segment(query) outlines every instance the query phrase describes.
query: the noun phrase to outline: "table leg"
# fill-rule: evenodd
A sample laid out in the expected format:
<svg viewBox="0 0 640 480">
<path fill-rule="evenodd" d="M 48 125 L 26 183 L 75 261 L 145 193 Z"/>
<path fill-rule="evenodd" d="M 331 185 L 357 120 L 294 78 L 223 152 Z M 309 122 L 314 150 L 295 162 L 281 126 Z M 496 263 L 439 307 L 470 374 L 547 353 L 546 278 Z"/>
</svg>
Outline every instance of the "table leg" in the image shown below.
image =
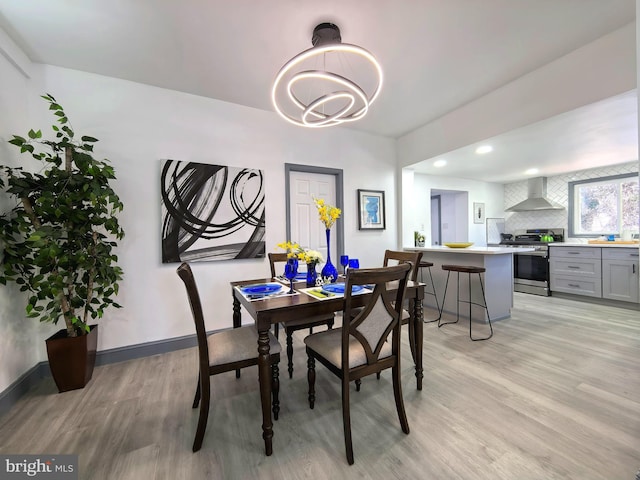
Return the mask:
<svg viewBox="0 0 640 480">
<path fill-rule="evenodd" d="M 235 296 L 233 292 L 232 291 L 233 299 L 233 328 L 237 328 L 241 327 L 241 306 L 240 302 Z"/>
<path fill-rule="evenodd" d="M 258 367 L 260 391 L 263 421 L 262 425 L 263 437 L 265 444 L 265 452 L 268 457 L 272 454 L 272 441 L 273 433 L 271 413 L 271 370 L 269 362 L 270 350 L 268 330 L 260 330 L 258 333 Z"/>
<path fill-rule="evenodd" d="M 413 302 L 414 306 L 414 311 L 413 320 L 414 324 L 415 352 L 415 374 L 417 382 L 417 390 L 422 390 L 423 370 L 423 319 L 424 321 L 423 312 L 422 299 L 418 298 Z"/>
<path fill-rule="evenodd" d="M 239 300 L 235 296 L 233 289 L 232 288 L 233 304 L 233 328 L 240 328 L 241 324 L 241 305 Z M 240 378 L 241 374 L 241 370 L 237 368 L 236 373 L 236 378 Z"/>
</svg>

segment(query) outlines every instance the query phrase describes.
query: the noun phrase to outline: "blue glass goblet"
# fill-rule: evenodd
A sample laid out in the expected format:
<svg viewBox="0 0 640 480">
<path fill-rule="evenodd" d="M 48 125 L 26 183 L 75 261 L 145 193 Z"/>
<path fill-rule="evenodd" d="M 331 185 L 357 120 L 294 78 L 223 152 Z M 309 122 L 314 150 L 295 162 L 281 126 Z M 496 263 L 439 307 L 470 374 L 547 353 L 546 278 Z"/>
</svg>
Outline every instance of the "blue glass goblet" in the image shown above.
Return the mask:
<svg viewBox="0 0 640 480">
<path fill-rule="evenodd" d="M 285 269 L 284 274 L 285 277 L 290 280 L 290 287 L 289 294 L 294 294 L 293 284 L 297 274 L 298 268 L 298 259 L 290 258 L 285 265 Z"/>
<path fill-rule="evenodd" d="M 358 269 L 359 267 L 359 260 L 354 258 L 350 258 L 348 264 L 349 269 Z"/>
<path fill-rule="evenodd" d="M 341 255 L 340 258 L 340 265 L 343 266 L 343 274 L 347 275 L 346 274 L 346 268 L 348 264 L 349 260 L 349 259 L 348 255 Z"/>
</svg>

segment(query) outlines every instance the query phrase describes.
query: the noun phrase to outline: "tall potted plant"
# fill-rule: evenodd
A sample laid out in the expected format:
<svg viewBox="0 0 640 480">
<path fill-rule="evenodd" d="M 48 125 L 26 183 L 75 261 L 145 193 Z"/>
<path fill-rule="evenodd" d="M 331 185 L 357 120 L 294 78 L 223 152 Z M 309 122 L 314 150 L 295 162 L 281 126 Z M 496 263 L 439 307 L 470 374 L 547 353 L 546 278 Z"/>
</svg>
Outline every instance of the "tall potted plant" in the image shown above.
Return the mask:
<svg viewBox="0 0 640 480">
<path fill-rule="evenodd" d="M 53 124 L 55 140 L 44 140 L 40 130 L 30 130 L 26 137 L 14 136 L 9 142 L 43 165 L 36 174 L 19 167 L 0 166 L 0 186 L 17 201 L 13 208 L 0 214 L 0 284 L 15 281 L 23 292 L 27 292 L 26 316 L 55 324 L 62 318 L 66 326 L 46 341 L 52 374 L 60 392 L 84 387 L 92 375 L 97 342 L 97 325 L 89 325 L 90 320 L 100 318 L 107 307 L 121 307 L 114 301 L 122 275 L 114 250 L 124 233 L 116 216 L 124 207 L 109 182 L 115 179 L 114 170 L 107 160 L 96 160 L 93 156 L 93 146 L 97 139 L 89 136 L 77 138 L 62 107 L 51 95 L 43 95 L 60 126 Z"/>
</svg>

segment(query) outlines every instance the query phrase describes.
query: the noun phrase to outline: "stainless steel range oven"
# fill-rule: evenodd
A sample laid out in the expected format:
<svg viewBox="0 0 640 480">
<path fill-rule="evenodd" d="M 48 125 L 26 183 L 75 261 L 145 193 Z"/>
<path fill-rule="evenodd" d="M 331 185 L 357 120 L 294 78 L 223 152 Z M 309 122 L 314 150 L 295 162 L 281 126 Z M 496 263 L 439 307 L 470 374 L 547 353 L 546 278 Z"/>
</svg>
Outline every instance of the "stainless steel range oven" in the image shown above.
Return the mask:
<svg viewBox="0 0 640 480">
<path fill-rule="evenodd" d="M 516 253 L 513 255 L 514 263 L 514 291 L 545 296 L 550 296 L 549 285 L 549 273 L 548 250 L 548 246 L 536 246 L 537 250 L 529 252 Z"/>
<path fill-rule="evenodd" d="M 500 244 L 516 247 L 534 247 L 534 251 L 514 253 L 514 291 L 545 296 L 550 296 L 549 281 L 548 243 L 553 242 L 562 242 L 564 238 L 564 229 L 528 229 L 525 233 L 516 235 L 510 240 L 503 240 Z"/>
</svg>

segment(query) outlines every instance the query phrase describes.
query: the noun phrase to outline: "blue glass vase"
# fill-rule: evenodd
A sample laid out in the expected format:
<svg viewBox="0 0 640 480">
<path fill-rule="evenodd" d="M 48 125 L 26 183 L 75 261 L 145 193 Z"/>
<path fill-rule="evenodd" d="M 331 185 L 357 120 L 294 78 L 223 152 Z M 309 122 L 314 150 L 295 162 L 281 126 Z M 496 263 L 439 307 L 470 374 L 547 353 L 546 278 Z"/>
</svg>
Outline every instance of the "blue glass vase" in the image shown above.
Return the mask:
<svg viewBox="0 0 640 480">
<path fill-rule="evenodd" d="M 317 273 L 316 270 L 316 262 L 309 262 L 311 263 L 307 263 L 307 268 L 306 283 L 307 287 L 312 287 L 316 286 Z"/>
<path fill-rule="evenodd" d="M 338 276 L 338 272 L 336 267 L 331 263 L 330 250 L 330 229 L 326 229 L 327 251 L 327 260 L 324 266 L 321 271 L 321 275 L 323 279 L 330 278 L 331 283 L 336 283 Z"/>
</svg>

